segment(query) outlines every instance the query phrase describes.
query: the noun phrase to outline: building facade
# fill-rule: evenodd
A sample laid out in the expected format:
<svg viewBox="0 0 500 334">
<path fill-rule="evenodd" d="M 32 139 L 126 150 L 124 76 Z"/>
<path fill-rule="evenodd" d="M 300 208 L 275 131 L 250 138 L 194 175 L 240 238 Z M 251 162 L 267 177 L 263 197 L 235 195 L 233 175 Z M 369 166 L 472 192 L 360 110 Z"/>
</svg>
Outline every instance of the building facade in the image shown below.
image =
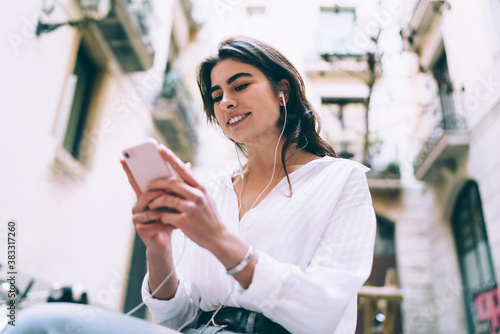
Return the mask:
<svg viewBox="0 0 500 334">
<path fill-rule="evenodd" d="M 355 159 L 370 166 L 369 183 L 378 220 L 378 231 L 373 273 L 360 294 L 359 332 L 410 333 L 464 333 L 487 329 L 487 318 L 495 314 L 496 279 L 498 275 L 498 223 L 496 199 L 498 183 L 494 166 L 498 165 L 493 147 L 498 133 L 498 28 L 494 18 L 498 10 L 497 1 L 484 1 L 466 4 L 441 1 L 358 1 L 270 2 L 257 1 L 204 3 L 205 23 L 196 42 L 181 61 L 185 64 L 197 63 L 225 36 L 242 34 L 262 39 L 283 51 L 297 67 L 306 81 L 307 94 L 323 120 L 322 134 L 342 157 Z M 237 165 L 236 157 L 226 156 L 227 168 Z M 204 141 L 201 151 L 210 150 L 211 141 Z M 465 23 L 480 28 L 466 30 Z M 478 308 L 482 302 L 487 308 Z M 470 236 L 469 229 L 476 231 Z"/>
<path fill-rule="evenodd" d="M 73 287 L 74 300 L 79 301 L 84 293 L 91 304 L 118 311 L 129 310 L 140 302 L 140 286 L 145 270 L 144 255 L 140 256 L 140 248 L 131 219 L 131 211 L 136 199 L 119 162 L 122 150 L 151 136 L 185 154 L 183 158 L 190 159 L 195 155 L 197 141 L 192 129 L 196 120 L 189 97 L 177 92 L 174 99 L 168 92 L 182 87 L 182 82 L 172 76 L 166 76 L 168 65 L 189 42 L 198 28 L 191 16 L 191 2 L 178 0 L 166 1 L 95 1 L 58 0 L 13 2 L 8 5 L 8 14 L 1 19 L 1 74 L 0 85 L 4 93 L 0 102 L 0 175 L 0 219 L 3 225 L 14 219 L 18 225 L 17 244 L 17 286 L 22 294 L 27 290 L 30 280 L 35 279 L 30 293 L 48 289 L 55 283 Z M 169 144 L 170 134 L 180 128 L 184 131 L 176 136 L 176 143 Z M 7 229 L 0 232 L 2 248 L 7 239 Z M 32 293 L 25 303 L 41 301 Z M 5 265 L 7 256 L 2 249 L 0 262 Z M 6 272 L 6 266 L 2 266 L 2 280 Z M 177 105 L 174 110 L 164 105 Z"/>
<path fill-rule="evenodd" d="M 432 254 L 432 274 L 433 302 L 420 311 L 421 320 L 435 318 L 437 333 L 495 333 L 499 331 L 498 280 L 500 273 L 500 243 L 499 239 L 500 217 L 499 207 L 500 185 L 498 170 L 500 159 L 496 153 L 496 143 L 500 138 L 500 31 L 498 23 L 500 5 L 499 1 L 481 1 L 470 3 L 455 1 L 421 1 L 414 3 L 411 18 L 402 33 L 407 44 L 406 49 L 419 57 L 420 70 L 414 79 L 415 98 L 421 106 L 421 112 L 416 121 L 416 130 L 419 146 L 415 161 L 415 177 L 425 183 L 424 195 L 433 198 L 428 227 L 430 249 Z"/>
<path fill-rule="evenodd" d="M 378 231 L 374 272 L 360 294 L 358 322 L 358 333 L 370 333 L 383 330 L 387 333 L 406 331 L 411 334 L 414 327 L 407 318 L 432 301 L 431 253 L 425 221 L 433 201 L 421 194 L 421 184 L 413 177 L 413 131 L 412 122 L 418 110 L 414 103 L 411 75 L 418 70 L 417 56 L 401 52 L 400 23 L 405 14 L 405 6 L 399 1 L 385 3 L 380 7 L 377 1 L 275 1 L 200 1 L 196 3 L 203 15 L 204 24 L 196 40 L 178 60 L 177 64 L 192 81 L 191 87 L 196 90 L 194 66 L 210 53 L 223 38 L 232 35 L 248 35 L 262 40 L 274 46 L 285 54 L 297 68 L 304 78 L 308 98 L 322 118 L 322 135 L 342 157 L 351 158 L 371 166 L 369 182 L 378 219 Z M 221 136 L 214 136 L 211 127 L 201 129 L 197 168 L 212 172 L 235 169 L 238 164 L 234 148 Z M 435 331 L 435 320 L 418 324 L 425 334 Z M 380 38 L 377 44 L 371 42 L 371 36 Z M 374 325 L 374 318 L 381 320 Z"/>
<path fill-rule="evenodd" d="M 322 136 L 333 145 L 339 155 L 371 166 L 368 180 L 377 217 L 378 228 L 373 273 L 359 295 L 358 333 L 491 333 L 498 327 L 498 278 L 500 274 L 500 182 L 499 172 L 500 162 L 495 145 L 500 134 L 500 36 L 498 0 L 483 0 L 468 3 L 456 1 L 292 1 L 196 1 L 194 8 L 189 1 L 115 1 L 116 7 L 107 1 L 44 1 L 41 9 L 36 1 L 9 5 L 13 14 L 1 22 L 0 30 L 8 37 L 2 40 L 2 92 L 10 92 L 0 102 L 0 153 L 8 159 L 1 159 L 0 220 L 16 220 L 19 227 L 19 269 L 25 277 L 20 286 L 21 291 L 33 276 L 42 290 L 54 282 L 72 285 L 81 282 L 92 303 L 116 310 L 129 310 L 140 302 L 140 284 L 145 271 L 144 250 L 132 227 L 130 209 L 136 201 L 118 162 L 122 149 L 152 135 L 175 150 L 185 161 L 193 161 L 195 173 L 202 178 L 215 176 L 218 172 L 233 170 L 239 164 L 233 145 L 212 127 L 197 123 L 201 103 L 195 80 L 196 66 L 227 35 L 250 35 L 277 47 L 295 64 L 305 80 L 308 97 L 322 118 Z"/>
</svg>

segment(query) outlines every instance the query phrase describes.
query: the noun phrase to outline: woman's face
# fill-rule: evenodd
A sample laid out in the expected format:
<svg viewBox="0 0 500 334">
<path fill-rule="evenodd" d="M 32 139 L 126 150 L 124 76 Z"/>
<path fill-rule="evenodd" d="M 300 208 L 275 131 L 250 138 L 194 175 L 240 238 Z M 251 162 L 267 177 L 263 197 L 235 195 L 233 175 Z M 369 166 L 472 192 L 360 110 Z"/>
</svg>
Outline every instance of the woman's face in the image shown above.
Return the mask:
<svg viewBox="0 0 500 334">
<path fill-rule="evenodd" d="M 280 114 L 280 102 L 278 94 L 273 90 L 267 78 L 257 67 L 232 59 L 225 59 L 213 67 L 211 74 L 211 94 L 214 106 L 215 116 L 223 132 L 230 138 L 239 143 L 250 144 L 259 142 L 264 143 L 279 135 L 278 123 Z"/>
</svg>

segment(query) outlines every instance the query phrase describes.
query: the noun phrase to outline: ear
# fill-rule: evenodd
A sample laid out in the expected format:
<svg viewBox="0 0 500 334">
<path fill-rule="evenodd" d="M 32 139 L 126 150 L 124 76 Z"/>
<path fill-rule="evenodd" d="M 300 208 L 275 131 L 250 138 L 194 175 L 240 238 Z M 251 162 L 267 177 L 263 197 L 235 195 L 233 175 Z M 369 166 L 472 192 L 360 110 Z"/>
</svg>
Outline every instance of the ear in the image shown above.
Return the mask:
<svg viewBox="0 0 500 334">
<path fill-rule="evenodd" d="M 290 85 L 288 81 L 289 80 L 283 79 L 279 81 L 280 91 L 283 92 L 285 99 L 285 100 L 287 104 L 289 100 L 290 90 Z M 280 97 L 280 99 L 280 105 L 284 105 Z"/>
</svg>

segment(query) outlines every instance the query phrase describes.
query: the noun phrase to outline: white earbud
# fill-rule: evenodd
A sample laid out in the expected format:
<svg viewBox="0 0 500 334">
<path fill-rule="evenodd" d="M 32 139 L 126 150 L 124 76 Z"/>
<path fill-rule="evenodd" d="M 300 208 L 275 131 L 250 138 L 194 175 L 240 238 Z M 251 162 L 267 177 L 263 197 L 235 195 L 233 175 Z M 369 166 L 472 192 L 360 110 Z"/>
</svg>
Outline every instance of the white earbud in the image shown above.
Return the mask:
<svg viewBox="0 0 500 334">
<path fill-rule="evenodd" d="M 286 105 L 285 99 L 284 92 L 280 91 L 279 93 L 279 97 L 282 99 L 284 105 Z"/>
</svg>

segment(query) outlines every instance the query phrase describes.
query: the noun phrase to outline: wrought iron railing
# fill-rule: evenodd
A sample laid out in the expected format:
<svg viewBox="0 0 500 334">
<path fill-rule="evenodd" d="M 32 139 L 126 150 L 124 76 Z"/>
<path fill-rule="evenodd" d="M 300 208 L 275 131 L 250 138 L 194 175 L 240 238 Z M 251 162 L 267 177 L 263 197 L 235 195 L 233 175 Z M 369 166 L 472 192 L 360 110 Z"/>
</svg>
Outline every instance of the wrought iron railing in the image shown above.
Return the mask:
<svg viewBox="0 0 500 334">
<path fill-rule="evenodd" d="M 185 85 L 179 73 L 175 70 L 171 70 L 166 73 L 162 89 L 160 93 L 161 98 L 170 100 L 174 102 L 185 126 L 186 133 L 189 138 L 189 142 L 192 148 L 195 149 L 197 145 L 197 137 L 195 127 L 197 114 L 191 95 L 188 89 Z"/>
<path fill-rule="evenodd" d="M 153 9 L 150 0 L 114 0 L 117 1 L 123 1 L 130 13 L 133 22 L 140 33 L 141 33 L 144 44 L 145 44 L 152 52 L 153 48 L 149 34 L 152 19 L 152 15 Z"/>
<path fill-rule="evenodd" d="M 422 165 L 429 155 L 434 149 L 440 140 L 445 134 L 456 133 L 462 133 L 467 131 L 467 127 L 466 118 L 463 112 L 462 104 L 460 101 L 459 96 L 453 93 L 441 93 L 432 104 L 427 112 L 427 116 L 431 116 L 434 120 L 434 125 L 427 138 L 422 145 L 419 153 L 415 159 L 414 164 L 415 171 Z"/>
</svg>

